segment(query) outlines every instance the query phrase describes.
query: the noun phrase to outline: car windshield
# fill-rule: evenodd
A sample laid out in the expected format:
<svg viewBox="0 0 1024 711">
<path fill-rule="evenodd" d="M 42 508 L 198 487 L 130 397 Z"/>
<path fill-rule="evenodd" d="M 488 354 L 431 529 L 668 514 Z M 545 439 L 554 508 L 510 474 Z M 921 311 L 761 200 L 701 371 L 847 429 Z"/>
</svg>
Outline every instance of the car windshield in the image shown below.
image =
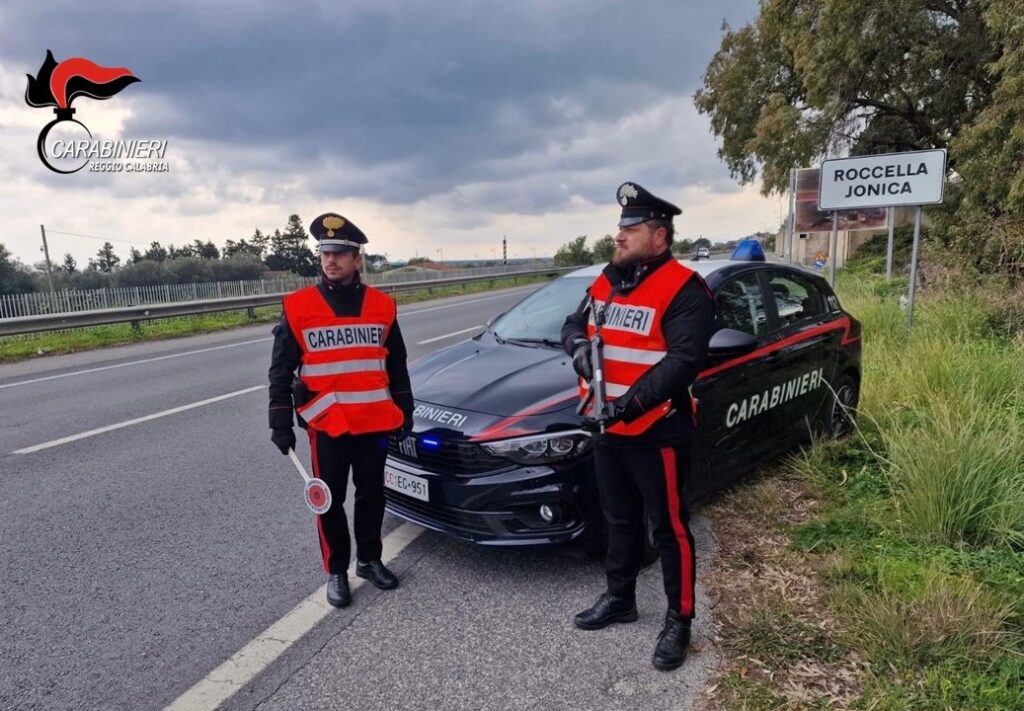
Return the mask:
<svg viewBox="0 0 1024 711">
<path fill-rule="evenodd" d="M 536 343 L 549 342 L 556 345 L 561 343 L 560 334 L 566 317 L 579 306 L 592 279 L 577 277 L 562 277 L 550 283 L 532 294 L 512 308 L 493 323 L 490 330 L 500 339 Z"/>
</svg>

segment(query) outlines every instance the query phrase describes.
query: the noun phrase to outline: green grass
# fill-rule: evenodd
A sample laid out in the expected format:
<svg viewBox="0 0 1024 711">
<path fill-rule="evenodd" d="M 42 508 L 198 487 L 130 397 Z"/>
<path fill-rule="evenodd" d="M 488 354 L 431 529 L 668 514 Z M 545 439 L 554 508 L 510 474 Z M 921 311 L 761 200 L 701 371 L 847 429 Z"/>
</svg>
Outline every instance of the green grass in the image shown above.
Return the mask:
<svg viewBox="0 0 1024 711">
<path fill-rule="evenodd" d="M 1024 340 L 1009 286 L 996 280 L 964 279 L 919 290 L 913 333 L 908 333 L 899 297 L 907 289 L 905 280 L 887 281 L 878 275 L 879 259 L 874 256 L 840 274 L 837 289 L 843 306 L 863 322 L 863 378 L 857 433 L 846 442 L 818 442 L 788 459 L 782 473 L 808 482 L 821 503 L 816 519 L 789 529 L 794 549 L 819 561 L 828 607 L 843 628 L 836 641 L 852 650 L 870 666 L 855 709 L 1024 709 Z M 746 649 L 764 651 L 767 632 L 759 637 L 740 630 Z M 784 627 L 790 610 L 782 606 L 764 613 Z M 824 662 L 830 657 L 814 647 L 803 649 Z"/>
<path fill-rule="evenodd" d="M 165 339 L 274 322 L 280 318 L 280 306 L 255 308 L 255 318 L 250 319 L 245 311 L 226 311 L 193 316 L 159 319 L 140 322 L 138 329 L 127 323 L 15 336 L 0 337 L 0 363 L 16 361 L 41 355 L 67 353 L 138 342 Z M 480 282 L 457 286 L 440 287 L 396 294 L 396 303 L 405 304 L 441 298 L 550 281 L 548 276 L 497 279 L 492 282 Z"/>
</svg>

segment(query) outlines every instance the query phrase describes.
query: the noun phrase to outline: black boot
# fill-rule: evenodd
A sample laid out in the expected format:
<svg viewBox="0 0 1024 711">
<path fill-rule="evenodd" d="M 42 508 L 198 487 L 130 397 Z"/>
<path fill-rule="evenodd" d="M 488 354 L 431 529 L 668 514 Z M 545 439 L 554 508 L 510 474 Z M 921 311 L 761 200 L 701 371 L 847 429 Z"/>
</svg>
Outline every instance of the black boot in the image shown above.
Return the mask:
<svg viewBox="0 0 1024 711">
<path fill-rule="evenodd" d="M 347 574 L 330 574 L 327 586 L 327 600 L 330 605 L 341 608 L 346 607 L 351 603 L 351 592 L 347 578 Z"/>
<path fill-rule="evenodd" d="M 356 568 L 356 576 L 369 580 L 376 588 L 383 590 L 389 590 L 398 587 L 399 582 L 396 576 L 379 560 L 375 560 L 367 563 L 357 561 Z"/>
<path fill-rule="evenodd" d="M 639 617 L 634 598 L 618 597 L 606 592 L 599 597 L 593 606 L 575 616 L 574 621 L 576 627 L 585 630 L 596 630 L 601 629 L 613 623 L 627 623 L 636 621 Z"/>
<path fill-rule="evenodd" d="M 664 627 L 659 636 L 652 660 L 653 665 L 657 670 L 667 671 L 675 669 L 682 665 L 685 660 L 690 642 L 691 620 L 670 609 L 666 615 Z"/>
</svg>

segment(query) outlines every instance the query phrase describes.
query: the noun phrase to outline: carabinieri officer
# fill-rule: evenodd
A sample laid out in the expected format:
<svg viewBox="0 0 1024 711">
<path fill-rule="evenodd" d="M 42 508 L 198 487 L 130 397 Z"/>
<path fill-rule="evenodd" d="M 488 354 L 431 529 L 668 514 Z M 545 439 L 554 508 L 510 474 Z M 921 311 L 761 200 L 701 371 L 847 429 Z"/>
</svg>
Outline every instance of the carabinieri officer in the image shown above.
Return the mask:
<svg viewBox="0 0 1024 711">
<path fill-rule="evenodd" d="M 269 378 L 271 439 L 284 455 L 294 448 L 293 410 L 310 437 L 313 474 L 326 482 L 335 497 L 331 509 L 318 517 L 317 526 L 324 567 L 328 574 L 327 599 L 332 606 L 346 607 L 352 599 L 347 574 L 352 551 L 344 505 L 350 467 L 355 488 L 354 531 L 356 542 L 356 574 L 383 590 L 396 588 L 399 580 L 382 564 L 381 528 L 385 505 L 383 481 L 389 433 L 398 430 L 411 431 L 413 402 L 406 362 L 407 352 L 396 317 L 395 300 L 360 280 L 361 248 L 368 240 L 357 226 L 337 213 L 325 213 L 310 224 L 310 233 L 318 241 L 322 271 L 316 285 L 301 289 L 284 297 L 282 318 L 274 329 L 274 343 Z"/>
<path fill-rule="evenodd" d="M 576 627 L 595 631 L 616 622 L 632 622 L 638 618 L 635 596 L 636 579 L 641 569 L 646 531 L 644 511 L 650 518 L 656 545 L 660 553 L 668 611 L 651 662 L 659 670 L 675 669 L 685 661 L 694 611 L 695 555 L 683 494 L 688 458 L 688 443 L 695 425 L 695 406 L 688 390 L 704 363 L 713 322 L 713 301 L 703 278 L 674 259 L 670 251 L 674 235 L 673 218 L 682 210 L 629 181 L 618 188 L 617 197 L 622 209 L 612 259 L 594 283 L 577 311 L 567 317 L 562 332 L 563 344 L 582 380 L 591 380 L 595 364 L 590 362 L 590 343 L 600 322 L 609 416 L 602 434 L 598 422 L 588 417 L 583 425 L 594 432 L 593 441 L 599 498 L 608 528 L 606 567 L 607 589 L 591 607 L 575 616 Z"/>
</svg>

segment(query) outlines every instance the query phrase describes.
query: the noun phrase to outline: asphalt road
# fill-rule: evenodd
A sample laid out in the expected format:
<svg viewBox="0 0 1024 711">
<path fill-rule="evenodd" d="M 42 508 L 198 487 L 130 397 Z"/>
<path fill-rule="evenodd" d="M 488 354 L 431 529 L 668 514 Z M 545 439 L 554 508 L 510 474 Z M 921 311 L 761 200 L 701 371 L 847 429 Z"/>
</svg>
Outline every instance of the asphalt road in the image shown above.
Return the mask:
<svg viewBox="0 0 1024 711">
<path fill-rule="evenodd" d="M 228 708 L 460 709 L 465 708 L 689 708 L 716 659 L 704 626 L 697 625 L 698 643 L 706 649 L 675 674 L 656 673 L 648 662 L 664 611 L 658 566 L 644 571 L 639 588 L 641 621 L 598 632 L 578 632 L 570 618 L 604 588 L 600 563 L 575 559 L 562 550 L 502 551 L 476 549 L 386 516 L 384 534 L 405 546 L 390 562 L 403 581 L 397 592 L 359 587 L 350 609 L 330 610 L 320 601 L 324 580 L 312 517 L 301 501 L 301 479 L 268 441 L 265 383 L 272 337 L 266 326 L 0 366 L 0 709 L 98 709 L 201 708 L 213 699 Z M 537 287 L 528 287 L 408 305 L 398 316 L 412 358 L 454 344 Z M 294 645 L 273 638 L 283 619 L 298 630 Z M 698 551 L 712 547 L 704 521 L 697 517 Z M 308 445 L 300 442 L 300 455 L 308 462 Z M 309 627 L 294 626 L 305 613 Z"/>
</svg>

